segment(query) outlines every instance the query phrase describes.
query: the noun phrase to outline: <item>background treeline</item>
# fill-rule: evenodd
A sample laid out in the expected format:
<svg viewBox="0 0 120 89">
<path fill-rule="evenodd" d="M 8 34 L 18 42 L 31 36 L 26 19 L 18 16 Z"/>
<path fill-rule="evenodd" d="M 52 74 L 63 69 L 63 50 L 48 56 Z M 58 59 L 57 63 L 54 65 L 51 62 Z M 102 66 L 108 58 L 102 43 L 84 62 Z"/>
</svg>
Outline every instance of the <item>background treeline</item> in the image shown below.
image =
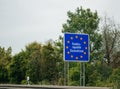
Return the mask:
<svg viewBox="0 0 120 89">
<path fill-rule="evenodd" d="M 68 32 L 73 33 L 85 33 L 89 34 L 90 40 L 90 61 L 87 63 L 85 63 L 86 69 L 86 86 L 112 86 L 119 89 L 120 87 L 120 29 L 119 25 L 115 23 L 112 19 L 106 17 L 102 18 L 99 17 L 97 11 L 93 12 L 89 9 L 84 9 L 82 7 L 75 9 L 75 13 L 70 11 L 67 13 L 68 17 L 67 21 L 63 25 L 62 33 Z M 27 83 L 26 79 L 28 75 L 30 78 L 30 83 L 33 84 L 42 84 L 61 85 L 65 85 L 63 84 L 71 85 L 75 86 L 73 85 L 79 86 L 80 84 L 80 63 L 69 63 L 69 84 L 67 80 L 67 78 L 65 82 L 64 74 L 66 66 L 63 65 L 68 65 L 68 63 L 63 61 L 63 37 L 61 36 L 55 41 L 49 41 L 44 44 L 39 43 L 37 42 L 33 42 L 27 45 L 26 45 L 25 49 L 20 52 L 17 54 L 13 55 L 11 54 L 12 50 L 12 48 L 10 47 L 6 49 L 4 47 L 0 47 L 0 83 L 25 84 Z"/>
</svg>

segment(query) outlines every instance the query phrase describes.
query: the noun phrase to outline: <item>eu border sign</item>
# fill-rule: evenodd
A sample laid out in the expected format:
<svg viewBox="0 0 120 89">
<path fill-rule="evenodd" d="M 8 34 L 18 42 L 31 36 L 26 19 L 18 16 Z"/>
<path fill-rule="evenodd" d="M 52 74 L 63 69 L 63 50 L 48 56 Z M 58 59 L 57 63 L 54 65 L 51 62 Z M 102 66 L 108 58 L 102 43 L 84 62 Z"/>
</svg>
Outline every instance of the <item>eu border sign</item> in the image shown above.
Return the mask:
<svg viewBox="0 0 120 89">
<path fill-rule="evenodd" d="M 67 61 L 82 62 L 88 62 L 89 61 L 89 57 L 90 53 L 89 52 L 89 35 L 87 34 L 81 34 L 69 33 L 65 33 L 64 36 L 64 60 Z"/>
</svg>

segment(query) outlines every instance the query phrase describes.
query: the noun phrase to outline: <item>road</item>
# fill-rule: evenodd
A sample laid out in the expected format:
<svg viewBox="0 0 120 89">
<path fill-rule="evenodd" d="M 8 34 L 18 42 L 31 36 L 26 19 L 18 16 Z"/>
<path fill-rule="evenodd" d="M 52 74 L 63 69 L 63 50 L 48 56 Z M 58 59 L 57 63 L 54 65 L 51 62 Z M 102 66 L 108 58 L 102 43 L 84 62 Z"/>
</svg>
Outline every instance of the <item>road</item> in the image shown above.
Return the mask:
<svg viewBox="0 0 120 89">
<path fill-rule="evenodd" d="M 0 85 L 0 89 L 111 89 L 113 88 L 101 87 L 82 87 L 68 86 L 45 86 L 41 85 L 43 86 L 39 85 Z"/>
</svg>

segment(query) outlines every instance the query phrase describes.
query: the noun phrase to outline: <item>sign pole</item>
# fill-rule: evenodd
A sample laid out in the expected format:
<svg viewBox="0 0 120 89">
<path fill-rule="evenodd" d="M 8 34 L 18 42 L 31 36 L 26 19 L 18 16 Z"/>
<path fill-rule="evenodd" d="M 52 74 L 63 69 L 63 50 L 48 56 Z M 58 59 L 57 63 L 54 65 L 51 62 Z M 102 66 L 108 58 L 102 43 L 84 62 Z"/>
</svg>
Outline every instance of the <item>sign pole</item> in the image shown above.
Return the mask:
<svg viewBox="0 0 120 89">
<path fill-rule="evenodd" d="M 82 86 L 82 71 L 81 68 L 82 70 L 81 64 L 80 62 L 80 86 Z"/>
<path fill-rule="evenodd" d="M 83 63 L 81 61 L 80 66 L 80 86 L 83 86 Z"/>
<path fill-rule="evenodd" d="M 85 63 L 83 63 L 83 86 L 85 86 Z"/>
<path fill-rule="evenodd" d="M 82 63 L 81 61 L 80 66 L 80 86 L 85 86 L 85 63 Z"/>
<path fill-rule="evenodd" d="M 64 86 L 69 85 L 69 62 L 64 61 Z"/>
<path fill-rule="evenodd" d="M 69 87 L 69 62 L 66 64 L 68 64 L 67 68 L 68 72 L 68 84 L 67 84 Z"/>
<path fill-rule="evenodd" d="M 64 60 L 64 86 L 66 86 L 66 62 Z"/>
</svg>

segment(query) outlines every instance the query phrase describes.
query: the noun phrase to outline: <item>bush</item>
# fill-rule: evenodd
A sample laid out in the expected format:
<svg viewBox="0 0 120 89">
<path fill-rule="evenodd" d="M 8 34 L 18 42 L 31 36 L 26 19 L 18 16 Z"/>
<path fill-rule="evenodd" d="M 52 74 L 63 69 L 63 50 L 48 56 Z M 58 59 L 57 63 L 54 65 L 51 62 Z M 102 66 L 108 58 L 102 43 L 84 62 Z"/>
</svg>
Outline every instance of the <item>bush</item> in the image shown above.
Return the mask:
<svg viewBox="0 0 120 89">
<path fill-rule="evenodd" d="M 50 82 L 47 80 L 43 80 L 41 81 L 37 84 L 44 85 L 50 85 Z"/>
<path fill-rule="evenodd" d="M 27 80 L 23 80 L 22 79 L 21 84 L 26 85 L 27 85 Z"/>
<path fill-rule="evenodd" d="M 112 74 L 109 79 L 108 81 L 113 84 L 113 87 L 117 87 L 114 89 L 120 89 L 120 68 L 117 68 L 113 70 Z"/>
</svg>

